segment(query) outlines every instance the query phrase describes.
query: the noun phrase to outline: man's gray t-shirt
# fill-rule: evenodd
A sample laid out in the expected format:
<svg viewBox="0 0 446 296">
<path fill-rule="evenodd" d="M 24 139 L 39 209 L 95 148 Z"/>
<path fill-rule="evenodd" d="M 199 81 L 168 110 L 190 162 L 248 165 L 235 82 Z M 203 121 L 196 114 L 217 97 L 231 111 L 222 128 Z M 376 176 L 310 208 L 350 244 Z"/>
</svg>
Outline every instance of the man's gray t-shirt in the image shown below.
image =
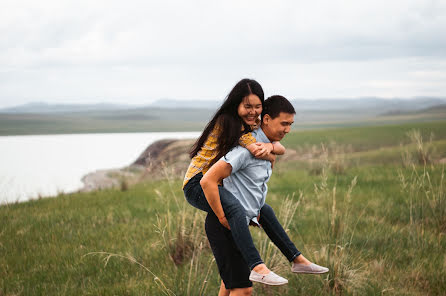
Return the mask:
<svg viewBox="0 0 446 296">
<path fill-rule="evenodd" d="M 232 169 L 231 175 L 223 180 L 223 184 L 224 188 L 233 194 L 240 201 L 246 212 L 248 224 L 251 219 L 258 224 L 257 218 L 261 209 L 265 203 L 266 196 L 268 188 L 267 184 L 272 172 L 271 162 L 269 161 L 255 158 L 247 149 L 240 146 L 234 148 L 220 159 L 231 165 Z M 251 132 L 258 142 L 271 143 L 262 130 L 259 128 Z"/>
</svg>

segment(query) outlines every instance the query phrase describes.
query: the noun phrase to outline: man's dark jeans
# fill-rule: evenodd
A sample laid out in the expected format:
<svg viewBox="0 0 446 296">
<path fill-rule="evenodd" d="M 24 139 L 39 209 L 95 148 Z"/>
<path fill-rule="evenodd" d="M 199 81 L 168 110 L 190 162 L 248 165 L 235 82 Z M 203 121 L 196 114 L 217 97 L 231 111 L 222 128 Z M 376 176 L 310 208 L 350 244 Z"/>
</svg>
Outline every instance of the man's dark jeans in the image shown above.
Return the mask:
<svg viewBox="0 0 446 296">
<path fill-rule="evenodd" d="M 227 220 L 231 228 L 232 236 L 236 244 L 251 270 L 257 265 L 263 262 L 253 242 L 247 223 L 245 210 L 236 197 L 222 186 L 218 186 L 221 203 Z M 269 205 L 265 204 L 260 211 L 260 218 L 259 222 L 266 233 L 273 242 L 281 251 L 290 262 L 300 254 L 300 253 L 291 241 L 283 228 L 277 219 L 272 209 Z M 187 201 L 193 206 L 209 213 L 214 213 L 206 199 L 200 184 L 200 181 L 203 176 L 201 172 L 189 180 L 184 189 L 184 193 Z"/>
</svg>

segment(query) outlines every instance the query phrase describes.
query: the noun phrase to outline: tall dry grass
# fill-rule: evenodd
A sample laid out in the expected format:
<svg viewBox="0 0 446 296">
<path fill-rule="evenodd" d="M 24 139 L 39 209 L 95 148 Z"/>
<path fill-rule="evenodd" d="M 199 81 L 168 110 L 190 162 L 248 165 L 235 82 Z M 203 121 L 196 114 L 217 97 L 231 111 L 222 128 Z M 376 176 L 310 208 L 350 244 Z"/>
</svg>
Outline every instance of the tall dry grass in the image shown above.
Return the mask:
<svg viewBox="0 0 446 296">
<path fill-rule="evenodd" d="M 289 264 L 284 256 L 280 251 L 262 231 L 257 231 L 257 239 L 259 247 L 259 253 L 267 266 L 272 270 L 279 272 L 285 270 L 289 268 Z M 282 202 L 278 214 L 278 218 L 282 225 L 285 231 L 289 234 L 290 230 L 289 229 L 290 225 L 293 221 L 296 211 L 300 203 L 300 201 L 303 197 L 303 193 L 301 191 L 297 202 L 294 197 L 294 193 L 290 196 L 286 196 Z"/>
<path fill-rule="evenodd" d="M 402 162 L 404 167 L 411 167 L 414 165 L 422 165 L 426 166 L 432 164 L 435 152 L 435 147 L 432 143 L 434 139 L 434 134 L 431 132 L 428 141 L 424 141 L 422 134 L 419 130 L 415 129 L 411 129 L 405 134 L 409 141 L 409 147 L 406 145 L 401 155 L 402 157 Z M 414 149 L 408 149 L 410 148 L 414 147 Z"/>
<path fill-rule="evenodd" d="M 324 283 L 325 289 L 329 292 L 337 295 L 355 293 L 359 293 L 365 289 L 367 285 L 367 267 L 365 261 L 360 254 L 357 253 L 352 246 L 352 241 L 355 234 L 357 224 L 365 210 L 358 214 L 353 215 L 352 210 L 352 203 L 353 191 L 357 183 L 357 177 L 353 178 L 346 192 L 343 195 L 338 192 L 336 183 L 333 185 L 328 185 L 328 176 L 324 168 L 321 178 L 320 184 L 315 184 L 314 192 L 316 200 L 327 205 L 325 220 L 325 225 L 318 226 L 318 231 L 322 241 L 327 243 L 314 253 L 318 262 L 328 262 L 328 266 L 330 270 L 329 276 L 324 279 Z"/>
<path fill-rule="evenodd" d="M 312 225 L 305 224 L 314 230 L 310 240 L 304 241 L 298 231 L 292 237 L 297 237 L 303 254 L 318 264 L 329 267 L 330 270 L 328 274 L 313 276 L 309 282 L 299 278 L 298 282 L 306 287 L 301 289 L 298 293 L 313 293 L 338 295 L 353 294 L 360 294 L 368 289 L 369 281 L 369 264 L 363 256 L 352 243 L 356 232 L 358 223 L 366 212 L 367 206 L 364 206 L 360 212 L 354 212 L 353 205 L 354 191 L 358 181 L 357 177 L 352 178 L 347 188 L 343 187 L 339 191 L 335 180 L 337 175 L 331 170 L 331 163 L 326 157 L 317 182 L 313 184 L 313 194 L 306 193 L 306 198 L 301 190 L 297 199 L 294 193 L 281 201 L 278 218 L 288 232 L 291 225 L 300 225 L 299 219 L 308 220 L 311 215 Z M 258 232 L 257 239 L 260 246 L 259 250 L 267 265 L 279 273 L 288 272 L 290 264 L 280 252 L 262 232 Z M 270 289 L 263 287 L 262 293 L 269 296 Z M 284 287 L 281 292 L 288 295 L 289 291 Z M 290 274 L 291 278 L 296 276 Z"/>
<path fill-rule="evenodd" d="M 207 289 L 209 279 L 213 274 L 215 278 L 214 261 L 204 231 L 205 213 L 197 210 L 188 204 L 183 196 L 178 196 L 174 187 L 176 183 L 169 169 L 164 166 L 164 174 L 168 185 L 166 190 L 154 190 L 160 203 L 165 205 L 165 213 L 156 215 L 155 231 L 158 236 L 158 241 L 152 245 L 161 255 L 161 261 L 155 263 L 164 267 L 162 271 L 156 274 L 146 265 L 138 260 L 131 254 L 115 254 L 104 251 L 92 252 L 86 255 L 98 255 L 102 257 L 105 268 L 111 258 L 123 259 L 135 264 L 144 270 L 153 280 L 160 295 L 185 295 L 189 296 L 202 295 L 208 295 Z"/>
<path fill-rule="evenodd" d="M 104 263 L 104 267 L 106 267 L 111 258 L 115 258 L 122 259 L 126 260 L 138 266 L 144 270 L 152 276 L 153 280 L 157 287 L 159 292 L 163 295 L 171 296 L 175 296 L 176 294 L 166 286 L 165 282 L 159 277 L 150 269 L 136 259 L 130 254 L 125 254 L 125 255 L 113 253 L 105 252 L 89 252 L 82 257 L 84 257 L 93 255 L 97 255 L 101 257 Z"/>
<path fill-rule="evenodd" d="M 322 143 L 319 145 L 313 145 L 310 147 L 305 147 L 298 149 L 298 155 L 308 155 L 306 160 L 309 164 L 309 173 L 313 175 L 321 175 L 323 169 L 329 169 L 332 173 L 342 175 L 340 174 L 345 174 L 348 168 L 352 167 L 353 163 L 348 159 L 348 155 L 354 151 L 351 145 L 345 145 L 339 144 L 334 141 L 331 141 L 327 144 Z"/>
<path fill-rule="evenodd" d="M 425 227 L 432 227 L 440 233 L 446 233 L 446 196 L 445 173 L 444 166 L 440 167 L 432 161 L 432 148 L 429 142 L 425 143 L 419 131 L 415 130 L 411 130 L 407 135 L 416 147 L 416 152 L 410 152 L 407 148 L 403 151 L 402 156 L 404 167 L 398 171 L 398 175 L 402 191 L 407 197 L 406 201 L 409 212 L 409 224 L 413 230 L 413 235 L 422 241 L 425 230 Z M 430 141 L 433 139 L 431 135 Z"/>
<path fill-rule="evenodd" d="M 210 277 L 215 270 L 212 269 L 214 260 L 211 254 L 207 239 L 204 230 L 205 213 L 197 210 L 188 204 L 183 195 L 178 197 L 174 190 L 175 183 L 173 178 L 174 174 L 165 168 L 164 173 L 169 185 L 170 196 L 165 196 L 162 192 L 156 191 L 159 199 L 167 201 L 167 213 L 161 216 L 157 216 L 157 222 L 155 226 L 159 235 L 162 249 L 166 251 L 166 256 L 171 263 L 170 278 L 168 285 L 178 293 L 177 295 L 207 295 L 207 288 Z M 173 205 L 170 201 L 174 201 Z"/>
</svg>

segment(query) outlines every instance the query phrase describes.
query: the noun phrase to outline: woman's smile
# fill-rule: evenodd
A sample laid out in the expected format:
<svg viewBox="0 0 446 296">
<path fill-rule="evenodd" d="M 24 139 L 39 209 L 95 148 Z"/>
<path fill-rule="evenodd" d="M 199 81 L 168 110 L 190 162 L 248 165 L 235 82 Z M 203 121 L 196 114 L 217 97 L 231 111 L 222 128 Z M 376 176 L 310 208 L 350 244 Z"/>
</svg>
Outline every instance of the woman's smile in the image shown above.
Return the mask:
<svg viewBox="0 0 446 296">
<path fill-rule="evenodd" d="M 238 114 L 241 119 L 247 124 L 249 125 L 253 125 L 255 124 L 257 119 L 261 113 L 262 111 L 262 105 L 261 101 L 257 95 L 251 94 L 247 96 L 246 96 L 240 104 L 238 108 Z"/>
</svg>

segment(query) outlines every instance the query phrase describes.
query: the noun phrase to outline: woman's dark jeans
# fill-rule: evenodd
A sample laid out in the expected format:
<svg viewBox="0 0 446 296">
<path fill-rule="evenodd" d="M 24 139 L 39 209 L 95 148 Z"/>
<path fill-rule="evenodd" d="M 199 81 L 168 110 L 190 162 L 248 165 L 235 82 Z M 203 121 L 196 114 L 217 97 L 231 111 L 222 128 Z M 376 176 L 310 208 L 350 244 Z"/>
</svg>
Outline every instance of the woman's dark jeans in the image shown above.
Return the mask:
<svg viewBox="0 0 446 296">
<path fill-rule="evenodd" d="M 294 259 L 301 254 L 291 240 L 276 217 L 273 209 L 266 202 L 260 211 L 260 217 L 259 222 L 267 235 L 271 240 L 279 249 L 283 254 L 291 263 Z"/>
<path fill-rule="evenodd" d="M 232 235 L 236 244 L 251 270 L 257 265 L 263 262 L 253 242 L 247 223 L 245 210 L 235 196 L 220 185 L 218 188 L 221 202 L 225 215 L 231 228 Z M 267 234 L 273 242 L 281 251 L 290 262 L 300 254 L 300 253 L 291 241 L 283 228 L 277 219 L 272 209 L 269 205 L 265 204 L 260 211 L 260 218 L 259 222 L 262 226 Z M 209 205 L 199 182 L 203 176 L 201 172 L 189 180 L 184 189 L 184 193 L 187 201 L 193 206 L 209 213 L 214 213 Z"/>
</svg>

